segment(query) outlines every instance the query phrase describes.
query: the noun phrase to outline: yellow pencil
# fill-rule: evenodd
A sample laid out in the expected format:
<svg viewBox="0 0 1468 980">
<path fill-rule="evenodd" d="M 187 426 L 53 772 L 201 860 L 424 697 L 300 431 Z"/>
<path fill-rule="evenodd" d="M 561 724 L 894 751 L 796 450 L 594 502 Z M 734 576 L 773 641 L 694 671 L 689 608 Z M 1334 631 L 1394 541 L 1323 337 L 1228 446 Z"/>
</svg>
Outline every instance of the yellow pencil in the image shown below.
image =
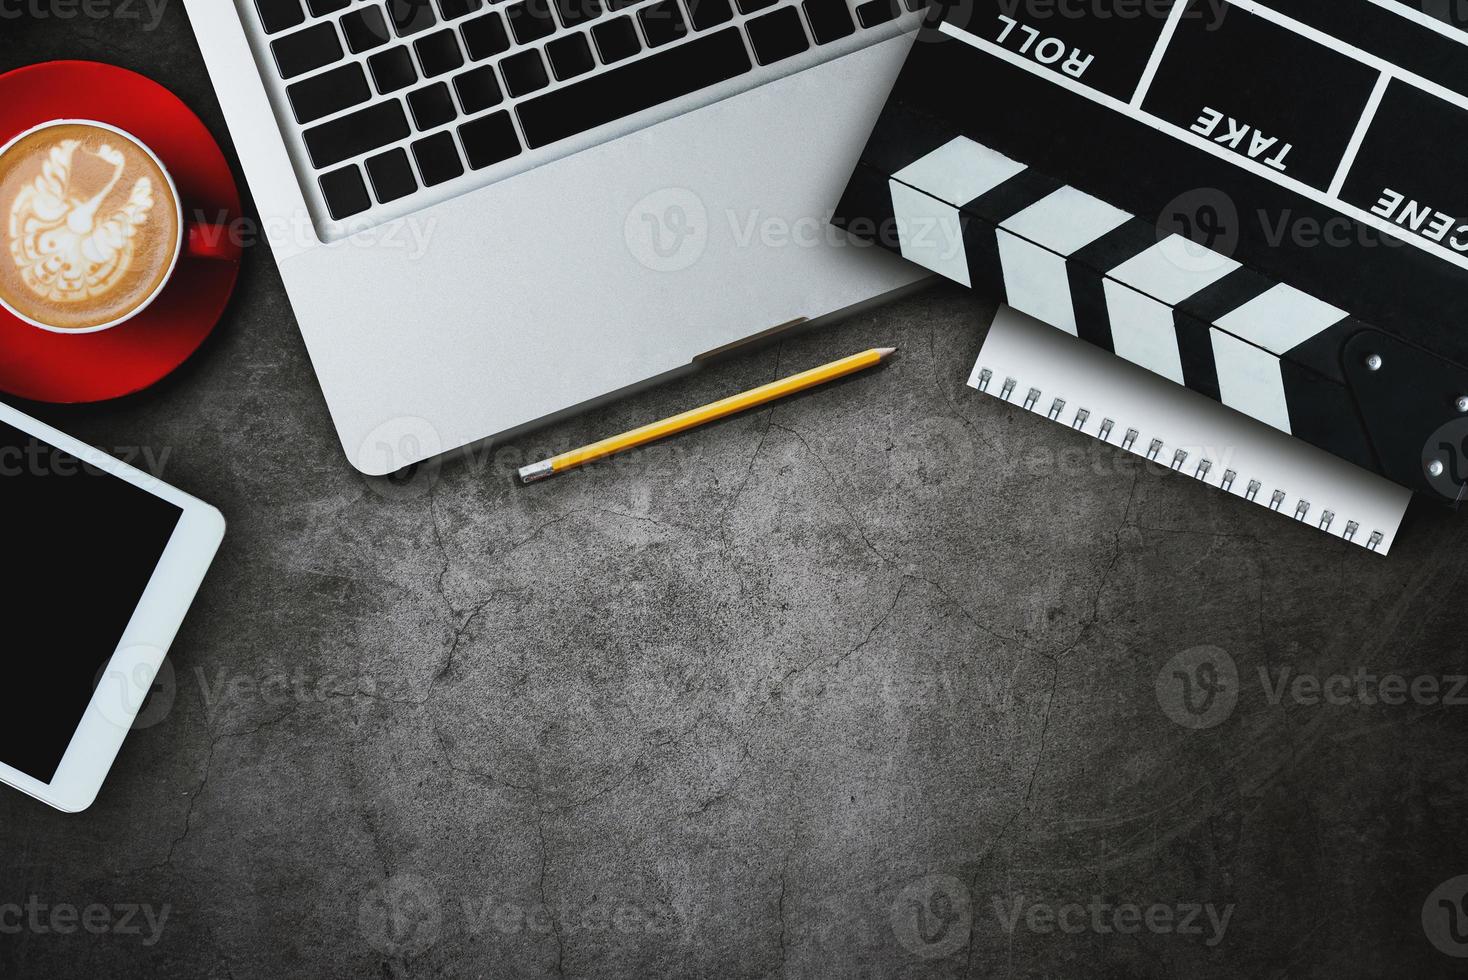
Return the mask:
<svg viewBox="0 0 1468 980">
<path fill-rule="evenodd" d="M 661 439 L 718 419 L 726 417 L 873 366 L 895 352 L 895 347 L 872 349 L 837 360 L 623 433 L 521 468 L 517 472 L 524 483 L 535 482 L 574 467 Z"/>
</svg>

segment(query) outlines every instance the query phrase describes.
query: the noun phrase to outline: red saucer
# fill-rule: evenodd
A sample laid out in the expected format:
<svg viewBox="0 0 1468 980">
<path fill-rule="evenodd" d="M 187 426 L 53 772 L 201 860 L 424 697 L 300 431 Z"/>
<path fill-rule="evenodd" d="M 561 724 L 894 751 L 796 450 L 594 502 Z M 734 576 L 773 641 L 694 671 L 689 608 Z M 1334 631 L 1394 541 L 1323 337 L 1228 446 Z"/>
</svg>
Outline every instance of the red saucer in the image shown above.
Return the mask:
<svg viewBox="0 0 1468 980">
<path fill-rule="evenodd" d="M 169 285 L 143 313 L 115 328 L 95 333 L 59 335 L 22 322 L 0 307 L 0 390 L 22 398 L 59 403 L 92 402 L 133 393 L 158 381 L 184 362 L 211 332 L 231 296 L 240 261 L 185 257 L 181 256 Z M 171 92 L 144 76 L 113 66 L 83 61 L 57 61 L 22 68 L 0 75 L 0 145 L 37 124 L 56 118 L 92 119 L 114 125 L 137 136 L 153 150 L 172 174 L 180 195 L 185 221 L 231 222 L 242 214 L 238 190 L 221 150 L 200 120 Z"/>
</svg>

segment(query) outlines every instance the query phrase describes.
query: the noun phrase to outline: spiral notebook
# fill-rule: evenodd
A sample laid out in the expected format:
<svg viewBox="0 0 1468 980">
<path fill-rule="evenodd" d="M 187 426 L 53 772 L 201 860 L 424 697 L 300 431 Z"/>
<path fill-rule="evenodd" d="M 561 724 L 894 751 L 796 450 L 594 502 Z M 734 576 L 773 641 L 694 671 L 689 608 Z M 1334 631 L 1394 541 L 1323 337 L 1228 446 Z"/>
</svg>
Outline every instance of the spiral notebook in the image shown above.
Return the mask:
<svg viewBox="0 0 1468 980">
<path fill-rule="evenodd" d="M 1006 306 L 999 309 L 968 382 L 972 387 L 1197 480 L 1379 554 L 1388 552 L 1412 494 L 1407 489 L 1296 439 Z"/>
</svg>

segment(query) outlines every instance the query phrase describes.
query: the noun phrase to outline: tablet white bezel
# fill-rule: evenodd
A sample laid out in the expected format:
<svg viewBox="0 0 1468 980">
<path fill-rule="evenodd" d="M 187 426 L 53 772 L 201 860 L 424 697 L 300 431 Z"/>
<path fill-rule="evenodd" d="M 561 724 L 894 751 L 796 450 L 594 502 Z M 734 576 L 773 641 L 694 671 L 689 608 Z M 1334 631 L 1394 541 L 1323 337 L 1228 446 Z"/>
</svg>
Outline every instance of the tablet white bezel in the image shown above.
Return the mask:
<svg viewBox="0 0 1468 980">
<path fill-rule="evenodd" d="M 93 803 L 219 546 L 226 526 L 219 510 L 164 483 L 153 476 L 120 461 L 6 405 L 0 403 L 0 420 L 182 509 L 180 518 L 112 655 L 52 780 L 48 784 L 0 762 L 0 781 L 61 810 L 75 813 Z"/>
</svg>

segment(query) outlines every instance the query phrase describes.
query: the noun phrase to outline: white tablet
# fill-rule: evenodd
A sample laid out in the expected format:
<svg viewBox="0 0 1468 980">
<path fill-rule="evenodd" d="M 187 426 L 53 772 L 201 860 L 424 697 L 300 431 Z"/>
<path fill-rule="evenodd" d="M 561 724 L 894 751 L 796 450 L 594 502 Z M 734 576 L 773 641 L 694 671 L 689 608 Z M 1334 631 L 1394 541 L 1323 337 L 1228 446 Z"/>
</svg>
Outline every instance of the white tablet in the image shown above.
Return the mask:
<svg viewBox="0 0 1468 980">
<path fill-rule="evenodd" d="M 225 521 L 216 509 L 5 405 L 0 405 L 0 521 L 6 584 L 0 594 L 0 614 L 4 623 L 6 674 L 0 690 L 0 780 L 66 812 L 83 810 L 93 802 L 222 539 Z"/>
</svg>

